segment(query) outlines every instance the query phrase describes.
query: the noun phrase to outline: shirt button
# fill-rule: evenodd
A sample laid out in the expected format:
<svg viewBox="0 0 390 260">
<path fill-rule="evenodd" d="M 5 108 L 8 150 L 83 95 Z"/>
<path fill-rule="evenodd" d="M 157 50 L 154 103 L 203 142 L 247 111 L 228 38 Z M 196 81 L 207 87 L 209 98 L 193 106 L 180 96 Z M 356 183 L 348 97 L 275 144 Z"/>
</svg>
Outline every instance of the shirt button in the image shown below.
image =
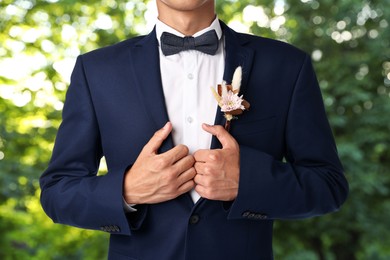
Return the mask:
<svg viewBox="0 0 390 260">
<path fill-rule="evenodd" d="M 188 79 L 192 80 L 194 77 L 192 73 L 190 73 L 187 75 Z"/>
<path fill-rule="evenodd" d="M 192 224 L 196 224 L 198 223 L 200 219 L 199 215 L 195 214 L 191 216 L 189 220 L 189 223 Z"/>
<path fill-rule="evenodd" d="M 191 124 L 193 122 L 193 118 L 189 116 L 189 117 L 186 118 L 186 121 Z"/>
</svg>

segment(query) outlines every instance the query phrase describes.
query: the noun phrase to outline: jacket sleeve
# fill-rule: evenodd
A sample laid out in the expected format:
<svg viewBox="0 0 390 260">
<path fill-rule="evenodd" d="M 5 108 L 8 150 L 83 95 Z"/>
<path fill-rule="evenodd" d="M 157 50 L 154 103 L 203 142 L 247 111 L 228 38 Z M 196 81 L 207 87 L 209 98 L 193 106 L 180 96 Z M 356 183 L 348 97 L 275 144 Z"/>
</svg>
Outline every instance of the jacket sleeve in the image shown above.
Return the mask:
<svg viewBox="0 0 390 260">
<path fill-rule="evenodd" d="M 335 142 L 326 115 L 318 82 L 308 55 L 303 63 L 293 90 L 288 112 L 284 137 L 286 146 L 285 148 L 284 161 L 277 160 L 272 156 L 261 151 L 244 145 L 240 145 L 240 180 L 238 196 L 231 206 L 228 219 L 240 219 L 244 218 L 257 220 L 270 219 L 286 219 L 305 218 L 320 215 L 337 210 L 346 199 L 348 192 L 348 185 L 343 173 L 343 169 L 338 157 Z"/>
<path fill-rule="evenodd" d="M 40 178 L 41 192 L 41 204 L 47 215 L 55 222 L 90 229 L 95 229 L 118 234 L 130 234 L 130 224 L 123 207 L 122 192 L 124 169 L 110 169 L 106 175 L 101 176 L 97 175 L 100 160 L 103 155 L 100 139 L 99 128 L 83 67 L 82 55 L 77 60 L 72 76 L 63 111 L 63 120 L 58 132 L 51 160 L 47 169 Z"/>
</svg>

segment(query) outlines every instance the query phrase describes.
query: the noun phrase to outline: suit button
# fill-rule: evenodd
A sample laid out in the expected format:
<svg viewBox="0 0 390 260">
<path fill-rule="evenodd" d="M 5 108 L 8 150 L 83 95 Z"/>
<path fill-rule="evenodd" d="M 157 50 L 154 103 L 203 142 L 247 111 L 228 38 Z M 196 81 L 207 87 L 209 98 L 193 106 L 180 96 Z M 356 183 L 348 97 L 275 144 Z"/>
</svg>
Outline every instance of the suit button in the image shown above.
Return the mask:
<svg viewBox="0 0 390 260">
<path fill-rule="evenodd" d="M 243 213 L 242 216 L 243 217 L 249 219 L 254 219 L 256 214 L 252 212 L 248 211 L 247 211 Z"/>
<path fill-rule="evenodd" d="M 196 224 L 198 223 L 200 219 L 199 215 L 195 214 L 191 216 L 189 220 L 189 223 L 192 224 Z"/>
<path fill-rule="evenodd" d="M 254 218 L 258 220 L 262 220 L 267 219 L 267 215 L 261 214 L 256 214 Z"/>
<path fill-rule="evenodd" d="M 243 213 L 242 216 L 243 217 L 247 218 L 249 215 L 250 213 L 251 212 L 247 211 Z"/>
<path fill-rule="evenodd" d="M 247 211 L 242 214 L 242 217 L 249 219 L 258 220 L 264 220 L 268 218 L 268 216 L 266 214 L 250 212 L 251 211 Z"/>
<path fill-rule="evenodd" d="M 256 214 L 254 213 L 250 213 L 248 216 L 249 219 L 254 219 Z"/>
<path fill-rule="evenodd" d="M 119 232 L 120 230 L 118 226 L 116 225 L 109 225 L 107 228 L 108 232 Z"/>
<path fill-rule="evenodd" d="M 107 225 L 105 226 L 101 226 L 100 229 L 101 231 L 108 232 L 120 232 L 120 230 L 119 226 L 115 225 Z"/>
</svg>

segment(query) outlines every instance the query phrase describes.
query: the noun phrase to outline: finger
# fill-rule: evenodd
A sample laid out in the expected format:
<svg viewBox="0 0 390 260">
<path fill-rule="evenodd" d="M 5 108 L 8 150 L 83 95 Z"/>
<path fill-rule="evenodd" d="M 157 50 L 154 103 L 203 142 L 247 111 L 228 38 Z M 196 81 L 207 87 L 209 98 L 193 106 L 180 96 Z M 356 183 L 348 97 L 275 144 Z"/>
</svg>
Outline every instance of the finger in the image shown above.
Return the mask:
<svg viewBox="0 0 390 260">
<path fill-rule="evenodd" d="M 198 173 L 198 171 L 195 177 L 194 176 L 194 181 L 196 184 L 197 185 L 204 186 L 204 187 L 208 186 L 209 182 L 209 178 L 208 177 Z"/>
<path fill-rule="evenodd" d="M 195 184 L 193 180 L 191 179 L 192 180 L 188 180 L 188 181 L 183 183 L 182 185 L 178 187 L 178 192 L 180 195 L 190 191 L 191 189 L 195 187 Z"/>
<path fill-rule="evenodd" d="M 216 163 L 222 159 L 221 156 L 221 149 L 214 149 L 210 150 L 199 150 L 194 153 L 194 157 L 196 162 L 199 163 L 212 163 L 212 164 Z"/>
<path fill-rule="evenodd" d="M 177 179 L 179 184 L 182 185 L 185 183 L 194 179 L 196 175 L 196 172 L 194 168 L 192 167 L 181 173 Z"/>
<path fill-rule="evenodd" d="M 157 151 L 160 147 L 163 142 L 168 136 L 172 130 L 172 124 L 169 122 L 167 122 L 164 126 L 164 127 L 155 132 L 151 139 L 148 142 L 144 147 L 143 150 L 143 152 L 150 154 L 156 153 Z"/>
<path fill-rule="evenodd" d="M 168 164 L 171 165 L 175 163 L 181 159 L 188 155 L 189 151 L 188 147 L 184 145 L 178 145 L 173 148 L 163 153 L 158 156 L 161 156 L 170 163 Z"/>
<path fill-rule="evenodd" d="M 200 162 L 206 162 L 210 153 L 210 150 L 202 149 L 198 150 L 193 154 L 193 155 L 195 159 L 195 161 Z"/>
<path fill-rule="evenodd" d="M 195 190 L 201 197 L 208 199 L 213 199 L 211 195 L 211 194 L 210 190 L 206 187 L 201 185 L 197 185 L 196 183 Z"/>
<path fill-rule="evenodd" d="M 195 161 L 192 155 L 189 155 L 185 157 L 176 162 L 173 166 L 175 170 L 176 173 L 177 171 L 177 176 L 181 175 L 184 172 L 191 168 L 193 168 Z"/>
<path fill-rule="evenodd" d="M 215 167 L 217 167 L 213 164 L 200 162 L 196 162 L 194 165 L 195 171 L 196 169 L 197 174 L 202 175 L 215 175 L 216 170 Z"/>
<path fill-rule="evenodd" d="M 202 124 L 202 129 L 209 133 L 216 136 L 216 137 L 220 142 L 221 143 L 223 148 L 228 148 L 237 146 L 237 142 L 236 141 L 222 126 L 218 125 L 214 125 Z"/>
</svg>

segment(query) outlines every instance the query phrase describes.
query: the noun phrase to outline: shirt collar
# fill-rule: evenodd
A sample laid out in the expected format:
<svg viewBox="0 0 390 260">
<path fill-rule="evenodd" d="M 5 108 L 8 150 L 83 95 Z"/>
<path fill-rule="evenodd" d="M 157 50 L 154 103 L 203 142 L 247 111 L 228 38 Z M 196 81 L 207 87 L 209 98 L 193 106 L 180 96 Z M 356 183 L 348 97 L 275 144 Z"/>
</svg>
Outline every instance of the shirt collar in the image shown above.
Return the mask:
<svg viewBox="0 0 390 260">
<path fill-rule="evenodd" d="M 163 32 L 168 32 L 181 37 L 182 37 L 186 36 L 171 27 L 167 25 L 158 19 L 157 18 L 156 27 L 156 36 L 159 43 L 160 45 L 160 38 Z M 215 30 L 219 40 L 221 39 L 222 35 L 222 30 L 219 22 L 218 17 L 216 17 L 209 27 L 205 28 L 200 31 L 196 32 L 193 36 L 196 37 L 206 32 L 211 30 Z"/>
</svg>

